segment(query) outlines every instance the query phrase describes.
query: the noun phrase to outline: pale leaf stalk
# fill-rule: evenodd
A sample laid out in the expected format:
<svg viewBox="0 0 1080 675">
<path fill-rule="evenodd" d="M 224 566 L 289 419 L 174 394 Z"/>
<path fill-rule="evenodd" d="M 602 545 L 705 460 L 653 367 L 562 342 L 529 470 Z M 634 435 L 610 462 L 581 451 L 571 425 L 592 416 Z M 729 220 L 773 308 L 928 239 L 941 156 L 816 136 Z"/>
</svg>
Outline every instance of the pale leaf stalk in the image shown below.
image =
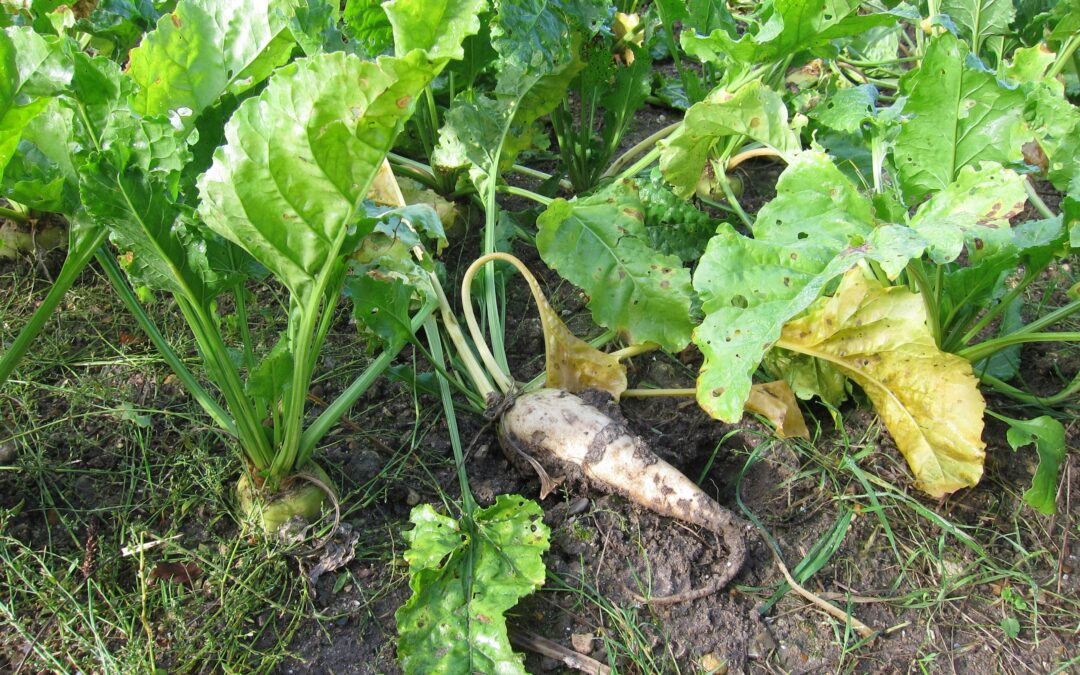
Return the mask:
<svg viewBox="0 0 1080 675">
<path fill-rule="evenodd" d="M 956 354 L 974 363 L 982 360 L 1006 348 L 1017 345 L 1034 342 L 1080 342 L 1080 331 L 1074 332 L 1018 332 L 984 342 L 966 349 L 959 350 Z"/>
<path fill-rule="evenodd" d="M 608 169 L 601 176 L 601 180 L 616 175 L 636 158 L 643 153 L 655 150 L 658 142 L 669 136 L 677 130 L 682 123 L 681 121 L 660 129 L 633 146 L 612 162 Z M 638 172 L 634 171 L 631 175 Z"/>
<path fill-rule="evenodd" d="M 501 369 L 484 340 L 482 332 L 478 324 L 472 307 L 471 294 L 471 286 L 473 278 L 480 269 L 489 262 L 499 260 L 511 264 L 525 279 L 536 303 L 541 308 L 548 303 L 535 277 L 519 259 L 507 253 L 495 252 L 480 257 L 472 263 L 463 275 L 461 293 L 463 315 L 481 358 L 493 376 L 497 373 L 504 376 L 509 380 L 508 372 Z M 545 329 L 545 344 L 550 343 L 550 337 Z"/>
<path fill-rule="evenodd" d="M 511 387 L 512 383 L 498 367 L 492 368 L 494 361 L 487 363 L 490 373 L 495 382 L 493 386 L 482 366 L 478 363 L 472 350 L 465 339 L 437 275 L 433 272 L 428 272 L 428 278 L 435 292 L 444 326 L 477 391 L 485 401 L 496 391 L 496 386 L 505 394 Z M 389 190 L 388 201 L 399 207 L 406 206 L 405 198 L 393 173 L 388 158 L 383 163 L 381 170 L 386 177 L 383 186 Z M 415 257 L 421 262 L 427 257 L 423 247 L 417 246 L 411 249 Z M 487 347 L 482 335 L 477 340 L 474 334 L 478 350 L 482 353 Z M 443 359 L 439 356 L 435 361 L 441 365 Z M 413 230 L 411 223 L 406 222 L 406 226 Z"/>
<path fill-rule="evenodd" d="M 610 354 L 619 361 L 642 354 L 655 351 L 661 347 L 655 343 L 648 342 L 644 343 L 631 345 L 615 351 Z"/>
<path fill-rule="evenodd" d="M 693 397 L 697 395 L 697 388 L 658 388 L 654 389 L 648 388 L 643 389 L 628 389 L 622 392 L 621 397 L 649 398 L 668 397 Z"/>
<path fill-rule="evenodd" d="M 774 157 L 786 159 L 783 154 L 770 147 L 760 147 L 743 151 L 735 155 L 728 160 L 726 166 L 727 171 L 731 171 L 742 163 L 750 159 L 760 157 Z"/>
</svg>

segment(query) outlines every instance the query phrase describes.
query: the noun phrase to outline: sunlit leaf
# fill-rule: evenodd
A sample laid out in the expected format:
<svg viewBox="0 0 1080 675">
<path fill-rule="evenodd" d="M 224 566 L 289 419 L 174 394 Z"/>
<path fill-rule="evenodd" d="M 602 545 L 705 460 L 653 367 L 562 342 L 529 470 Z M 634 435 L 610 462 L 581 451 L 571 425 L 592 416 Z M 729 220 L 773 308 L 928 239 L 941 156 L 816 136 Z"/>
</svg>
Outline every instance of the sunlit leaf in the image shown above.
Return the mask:
<svg viewBox="0 0 1080 675">
<path fill-rule="evenodd" d="M 949 16 L 960 30 L 960 36 L 974 45 L 981 47 L 989 37 L 1008 35 L 1010 31 L 1009 25 L 1016 13 L 1013 0 L 943 0 L 939 7 L 939 11 Z M 975 48 L 976 53 L 981 52 L 980 48 Z"/>
<path fill-rule="evenodd" d="M 602 195 L 569 202 L 561 199 L 555 200 L 537 220 L 538 230 L 536 244 L 544 261 L 562 276 L 582 289 L 589 297 L 589 307 L 597 324 L 622 332 L 631 343 L 654 342 L 671 351 L 679 351 L 689 343 L 691 329 L 690 314 L 690 275 L 678 258 L 661 254 L 650 247 L 644 225 L 640 202 L 628 194 L 606 196 Z"/>
<path fill-rule="evenodd" d="M 801 147 L 798 135 L 790 126 L 786 107 L 781 96 L 758 81 L 753 81 L 733 92 L 721 89 L 713 92 L 704 100 L 694 105 L 688 110 L 680 127 L 669 137 L 661 143 L 660 167 L 665 179 L 673 185 L 677 194 L 686 197 L 693 193 L 712 150 L 720 140 L 735 134 L 743 135 L 760 142 L 787 156 L 797 152 Z"/>
<path fill-rule="evenodd" d="M 811 151 L 800 153 L 779 179 L 776 197 L 759 211 L 752 239 L 723 225 L 708 246 L 695 272 L 693 283 L 701 298 L 706 319 L 695 329 L 693 339 L 706 357 L 697 382 L 699 405 L 712 416 L 732 423 L 741 417 L 755 371 L 787 322 L 808 307 L 831 282 L 861 260 L 872 259 L 894 278 L 912 258 L 922 254 L 925 244 L 909 227 L 875 224 L 870 203 L 824 154 Z"/>
<path fill-rule="evenodd" d="M 960 170 L 955 181 L 944 187 L 920 207 L 909 223 L 928 243 L 927 252 L 935 263 L 951 262 L 959 256 L 966 242 L 973 257 L 983 257 L 1011 243 L 1010 220 L 1022 211 L 1028 199 L 1023 186 L 1025 178 L 994 163 L 987 162 L 977 168 L 969 165 Z"/>
<path fill-rule="evenodd" d="M 1028 136 L 1022 126 L 1023 92 L 1006 85 L 982 65 L 969 59 L 968 47 L 949 33 L 944 33 L 931 40 L 922 63 L 901 78 L 901 93 L 908 97 L 903 113 L 912 117 L 903 125 L 896 143 L 895 158 L 904 195 L 913 203 L 955 181 L 964 167 L 987 161 L 1005 164 L 1021 160 L 1021 147 Z"/>
<path fill-rule="evenodd" d="M 176 124 L 190 128 L 197 117 L 226 91 L 237 94 L 263 82 L 273 69 L 287 61 L 295 44 L 288 26 L 294 3 L 290 0 L 243 0 L 224 2 L 213 0 L 181 0 L 173 12 L 162 17 L 156 26 L 130 54 L 128 72 L 140 88 L 131 102 L 133 110 L 142 114 L 172 116 Z"/>
<path fill-rule="evenodd" d="M 404 556 L 409 565 L 411 597 L 396 613 L 399 638 L 397 654 L 405 674 L 470 673 L 525 674 L 522 657 L 513 653 L 509 643 L 504 613 L 545 582 L 545 570 L 541 555 L 548 549 L 549 530 L 542 520 L 543 512 L 537 504 L 515 495 L 500 495 L 493 506 L 476 511 L 473 528 L 461 521 L 438 514 L 429 504 L 416 507 L 410 515 L 414 528 L 405 534 L 409 547 Z"/>
</svg>

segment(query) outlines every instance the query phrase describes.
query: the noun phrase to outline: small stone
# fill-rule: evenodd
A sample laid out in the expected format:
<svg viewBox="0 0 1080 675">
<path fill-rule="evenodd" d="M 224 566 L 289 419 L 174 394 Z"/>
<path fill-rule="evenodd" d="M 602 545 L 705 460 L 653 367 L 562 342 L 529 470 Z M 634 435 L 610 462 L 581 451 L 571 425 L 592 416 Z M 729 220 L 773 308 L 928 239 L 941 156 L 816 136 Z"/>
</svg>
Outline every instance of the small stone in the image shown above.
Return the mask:
<svg viewBox="0 0 1080 675">
<path fill-rule="evenodd" d="M 408 488 L 406 499 L 407 505 L 411 507 L 415 506 L 421 502 L 421 498 L 418 492 L 411 488 Z"/>
<path fill-rule="evenodd" d="M 575 633 L 571 635 L 571 642 L 574 649 L 581 654 L 587 655 L 592 652 L 593 644 L 592 646 L 593 636 L 591 633 Z"/>
<path fill-rule="evenodd" d="M 747 655 L 750 659 L 759 660 L 765 659 L 777 646 L 775 641 L 767 629 L 763 629 L 756 634 L 752 639 L 747 651 Z"/>
<path fill-rule="evenodd" d="M 7 442 L 0 444 L 0 464 L 8 464 L 13 463 L 17 455 L 17 449 L 14 442 Z"/>
<path fill-rule="evenodd" d="M 700 658 L 700 666 L 704 671 L 710 675 L 727 675 L 728 671 L 728 666 L 726 660 L 718 656 L 714 653 L 709 653 Z"/>
</svg>

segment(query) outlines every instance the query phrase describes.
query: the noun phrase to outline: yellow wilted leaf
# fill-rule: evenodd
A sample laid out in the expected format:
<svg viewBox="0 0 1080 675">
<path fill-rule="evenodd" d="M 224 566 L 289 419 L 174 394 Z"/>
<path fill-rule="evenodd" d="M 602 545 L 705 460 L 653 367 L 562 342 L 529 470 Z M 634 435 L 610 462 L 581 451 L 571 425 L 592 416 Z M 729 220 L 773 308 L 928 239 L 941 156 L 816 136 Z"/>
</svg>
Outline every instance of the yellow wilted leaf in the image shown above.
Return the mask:
<svg viewBox="0 0 1080 675">
<path fill-rule="evenodd" d="M 794 393 L 786 381 L 778 380 L 772 382 L 752 385 L 749 397 L 744 405 L 744 409 L 761 415 L 774 424 L 778 437 L 789 438 L 797 437 L 809 440 L 810 436 Z"/>
<path fill-rule="evenodd" d="M 388 160 L 383 160 L 368 190 L 367 198 L 377 204 L 394 207 L 401 207 L 407 204 Z"/>
<path fill-rule="evenodd" d="M 827 360 L 865 390 L 913 472 L 917 487 L 937 499 L 958 489 L 975 485 L 981 478 L 986 447 L 981 438 L 985 405 L 968 360 L 939 350 L 928 327 L 923 299 L 904 287 L 887 287 L 865 276 L 860 268 L 854 268 L 845 275 L 833 297 L 819 299 L 803 317 L 787 324 L 776 346 Z"/>
<path fill-rule="evenodd" d="M 573 393 L 577 393 L 586 389 L 599 389 L 609 392 L 617 401 L 627 386 L 626 369 L 615 356 L 596 349 L 573 334 L 542 295 L 536 298 L 546 343 L 546 387 L 561 389 Z"/>
</svg>

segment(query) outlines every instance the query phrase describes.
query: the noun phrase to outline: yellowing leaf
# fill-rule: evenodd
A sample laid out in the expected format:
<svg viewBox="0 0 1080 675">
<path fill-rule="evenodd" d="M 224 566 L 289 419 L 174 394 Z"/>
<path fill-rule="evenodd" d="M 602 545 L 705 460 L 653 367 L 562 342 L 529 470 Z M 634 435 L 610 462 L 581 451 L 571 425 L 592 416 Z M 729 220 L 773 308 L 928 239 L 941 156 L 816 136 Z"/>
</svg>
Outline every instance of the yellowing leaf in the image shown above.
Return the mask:
<svg viewBox="0 0 1080 675">
<path fill-rule="evenodd" d="M 576 394 L 586 389 L 599 389 L 609 392 L 618 400 L 627 387 L 626 369 L 615 356 L 598 350 L 573 334 L 542 295 L 536 298 L 545 337 L 546 359 L 546 387 L 561 389 Z"/>
<path fill-rule="evenodd" d="M 937 499 L 961 488 L 976 485 L 982 474 L 985 444 L 981 440 L 985 404 L 968 360 L 939 350 L 928 328 L 923 299 L 904 287 L 885 287 L 856 268 L 846 273 L 834 297 L 819 299 L 802 318 L 787 323 L 776 346 L 826 360 L 864 388 L 914 474 L 917 487 Z"/>
<path fill-rule="evenodd" d="M 749 397 L 744 406 L 747 411 L 760 414 L 774 424 L 778 437 L 789 438 L 797 437 L 809 440 L 810 436 L 793 391 L 785 381 L 778 380 L 768 383 L 754 384 L 751 388 Z"/>
<path fill-rule="evenodd" d="M 388 160 L 384 159 L 376 173 L 368 189 L 367 198 L 377 204 L 395 207 L 402 207 L 407 204 Z"/>
</svg>

